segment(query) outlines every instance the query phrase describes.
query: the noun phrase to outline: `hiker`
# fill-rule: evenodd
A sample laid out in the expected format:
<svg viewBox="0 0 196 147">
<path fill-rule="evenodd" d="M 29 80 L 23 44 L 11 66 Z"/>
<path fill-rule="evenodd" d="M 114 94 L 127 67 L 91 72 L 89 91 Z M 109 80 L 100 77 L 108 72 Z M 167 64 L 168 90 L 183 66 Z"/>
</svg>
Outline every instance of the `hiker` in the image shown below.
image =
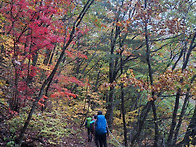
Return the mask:
<svg viewBox="0 0 196 147">
<path fill-rule="evenodd" d="M 91 131 L 94 137 L 95 144 L 98 146 L 98 141 L 96 135 L 96 131 L 95 133 L 96 129 L 95 131 L 95 126 L 97 118 L 97 115 L 94 115 L 92 121 L 91 120 L 90 125 Z"/>
<path fill-rule="evenodd" d="M 92 139 L 92 136 L 90 128 L 90 123 L 92 119 L 93 118 L 89 117 L 86 119 L 85 126 L 87 129 L 88 137 L 88 141 L 89 143 Z"/>
<path fill-rule="evenodd" d="M 98 143 L 97 145 L 96 143 L 97 147 L 101 146 L 99 147 L 107 147 L 107 141 L 106 134 L 108 133 L 107 126 L 107 122 L 104 115 L 103 116 L 102 111 L 98 111 L 96 124 L 95 126 L 97 141 L 98 139 Z"/>
<path fill-rule="evenodd" d="M 95 135 L 95 124 L 97 119 L 97 115 L 94 115 L 90 123 L 90 129 L 92 134 Z"/>
</svg>

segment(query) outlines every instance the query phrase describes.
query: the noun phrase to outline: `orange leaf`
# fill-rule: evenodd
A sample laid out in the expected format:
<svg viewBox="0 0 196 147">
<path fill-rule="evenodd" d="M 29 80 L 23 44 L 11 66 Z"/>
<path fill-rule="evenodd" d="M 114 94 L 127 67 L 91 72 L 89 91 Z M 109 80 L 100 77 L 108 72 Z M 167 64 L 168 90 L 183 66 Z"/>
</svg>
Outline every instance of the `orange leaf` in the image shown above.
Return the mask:
<svg viewBox="0 0 196 147">
<path fill-rule="evenodd" d="M 49 98 L 47 96 L 43 95 L 43 98 L 45 99 Z"/>
<path fill-rule="evenodd" d="M 103 24 L 100 25 L 105 28 L 107 27 L 107 26 Z"/>
<path fill-rule="evenodd" d="M 117 22 L 116 24 L 117 26 L 122 27 L 124 25 L 120 22 Z"/>
</svg>

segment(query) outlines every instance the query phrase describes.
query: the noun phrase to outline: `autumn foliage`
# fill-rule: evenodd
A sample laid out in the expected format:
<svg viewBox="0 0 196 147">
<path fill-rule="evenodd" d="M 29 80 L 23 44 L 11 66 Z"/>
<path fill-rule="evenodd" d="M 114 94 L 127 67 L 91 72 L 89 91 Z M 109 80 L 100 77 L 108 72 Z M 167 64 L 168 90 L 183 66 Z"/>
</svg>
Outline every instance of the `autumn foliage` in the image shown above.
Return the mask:
<svg viewBox="0 0 196 147">
<path fill-rule="evenodd" d="M 124 146 L 152 145 L 156 147 L 161 146 L 173 146 L 195 144 L 194 132 L 196 109 L 194 102 L 196 97 L 195 66 L 195 49 L 196 45 L 195 18 L 195 2 L 191 0 L 145 0 L 141 1 L 115 0 L 102 1 L 96 0 L 3 0 L 0 5 L 0 45 L 1 49 L 0 60 L 0 97 L 1 109 L 10 113 L 9 117 L 16 116 L 26 109 L 30 109 L 26 120 L 19 136 L 20 142 L 35 110 L 42 111 L 48 110 L 63 111 L 67 118 L 73 120 L 81 119 L 81 125 L 87 115 L 93 115 L 98 109 L 102 109 L 106 116 L 109 128 L 124 135 L 116 135 Z"/>
<path fill-rule="evenodd" d="M 18 112 L 21 106 L 25 106 L 29 100 L 31 100 L 36 93 L 39 89 L 42 82 L 42 78 L 44 75 L 48 76 L 49 72 L 54 68 L 53 64 L 58 56 L 52 56 L 55 52 L 57 47 L 59 48 L 66 44 L 70 37 L 71 29 L 73 27 L 68 25 L 68 20 L 63 20 L 63 17 L 67 15 L 69 9 L 73 9 L 75 7 L 73 1 L 44 1 L 13 0 L 9 1 L 3 1 L 0 9 L 2 21 L 2 28 L 3 32 L 7 35 L 10 41 L 10 46 L 12 46 L 9 50 L 5 49 L 5 53 L 9 54 L 9 58 L 11 59 L 13 64 L 11 70 L 14 72 L 13 79 L 9 81 L 14 81 L 12 88 L 13 88 L 13 97 L 9 99 L 11 109 Z M 78 83 L 80 86 L 82 82 L 73 77 L 69 78 L 62 75 L 57 78 L 61 82 L 63 78 L 65 87 L 68 83 Z M 78 52 L 75 50 L 66 50 L 66 56 L 73 58 L 79 57 L 80 58 L 87 58 L 82 52 Z M 75 35 L 79 33 L 83 34 L 87 33 L 88 29 L 82 30 L 78 29 Z M 68 90 L 64 90 L 64 94 L 68 96 L 76 96 L 68 91 Z M 62 9 L 63 5 L 65 5 L 67 9 Z M 45 60 L 50 60 L 50 64 L 49 61 L 45 62 Z M 67 24 L 66 28 L 65 30 L 65 24 Z M 73 46 L 75 43 L 73 39 Z M 42 105 L 40 102 L 38 104 Z"/>
</svg>

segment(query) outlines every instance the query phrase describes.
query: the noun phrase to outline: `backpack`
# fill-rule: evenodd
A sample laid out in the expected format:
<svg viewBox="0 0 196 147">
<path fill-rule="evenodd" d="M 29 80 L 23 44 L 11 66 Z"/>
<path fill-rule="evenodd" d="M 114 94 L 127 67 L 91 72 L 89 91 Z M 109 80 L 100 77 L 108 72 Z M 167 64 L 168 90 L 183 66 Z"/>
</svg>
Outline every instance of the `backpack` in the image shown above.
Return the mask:
<svg viewBox="0 0 196 147">
<path fill-rule="evenodd" d="M 104 115 L 99 115 L 97 116 L 96 127 L 96 133 L 98 134 L 102 134 L 107 133 L 107 131 L 106 127 L 107 123 Z"/>
<path fill-rule="evenodd" d="M 91 118 L 89 118 L 91 117 L 87 118 L 86 122 L 87 121 L 86 127 L 89 128 L 90 128 L 90 126 Z"/>
</svg>

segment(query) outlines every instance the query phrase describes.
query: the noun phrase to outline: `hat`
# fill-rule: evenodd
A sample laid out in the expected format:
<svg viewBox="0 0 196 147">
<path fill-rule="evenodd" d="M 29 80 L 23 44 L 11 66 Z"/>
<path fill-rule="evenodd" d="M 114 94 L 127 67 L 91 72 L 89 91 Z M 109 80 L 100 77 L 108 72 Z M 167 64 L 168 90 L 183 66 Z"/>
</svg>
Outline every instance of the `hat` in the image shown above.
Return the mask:
<svg viewBox="0 0 196 147">
<path fill-rule="evenodd" d="M 93 119 L 97 119 L 97 115 L 92 116 L 95 118 Z"/>
<path fill-rule="evenodd" d="M 102 115 L 102 111 L 98 111 L 98 115 Z"/>
</svg>

